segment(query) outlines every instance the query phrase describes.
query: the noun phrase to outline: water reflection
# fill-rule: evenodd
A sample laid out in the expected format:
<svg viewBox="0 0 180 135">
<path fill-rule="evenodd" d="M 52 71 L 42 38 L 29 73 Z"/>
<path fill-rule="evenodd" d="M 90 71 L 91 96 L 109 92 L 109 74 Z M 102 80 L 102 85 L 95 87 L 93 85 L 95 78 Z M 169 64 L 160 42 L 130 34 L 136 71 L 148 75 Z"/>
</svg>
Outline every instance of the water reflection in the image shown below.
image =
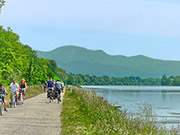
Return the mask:
<svg viewBox="0 0 180 135">
<path fill-rule="evenodd" d="M 158 118 L 159 120 L 164 119 L 162 120 L 166 119 L 167 124 L 165 125 L 173 125 L 179 123 L 180 123 L 180 87 L 160 87 L 154 86 L 156 87 L 150 86 L 146 87 L 142 86 L 82 86 L 83 88 L 90 89 L 96 92 L 98 95 L 103 97 L 107 99 L 110 103 L 122 105 L 124 108 L 128 108 L 129 110 L 133 112 L 137 110 L 137 106 L 140 104 L 144 103 L 151 104 L 153 108 L 159 117 Z"/>
</svg>

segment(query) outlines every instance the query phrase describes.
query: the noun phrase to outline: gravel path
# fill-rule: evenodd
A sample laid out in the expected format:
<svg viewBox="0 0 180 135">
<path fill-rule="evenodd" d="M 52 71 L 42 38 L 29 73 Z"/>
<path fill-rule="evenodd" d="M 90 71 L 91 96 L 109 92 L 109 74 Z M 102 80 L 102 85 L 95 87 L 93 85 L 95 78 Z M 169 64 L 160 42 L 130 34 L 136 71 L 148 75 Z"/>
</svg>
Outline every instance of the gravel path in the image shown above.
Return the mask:
<svg viewBox="0 0 180 135">
<path fill-rule="evenodd" d="M 0 135 L 60 135 L 61 129 L 60 117 L 60 113 L 62 108 L 62 104 L 61 103 L 59 104 L 54 101 L 51 103 L 48 102 L 50 101 L 46 98 L 46 94 L 42 94 L 32 98 L 25 101 L 24 106 L 18 105 L 15 109 L 13 108 L 9 108 L 7 113 L 4 112 L 4 114 L 0 119 Z"/>
</svg>

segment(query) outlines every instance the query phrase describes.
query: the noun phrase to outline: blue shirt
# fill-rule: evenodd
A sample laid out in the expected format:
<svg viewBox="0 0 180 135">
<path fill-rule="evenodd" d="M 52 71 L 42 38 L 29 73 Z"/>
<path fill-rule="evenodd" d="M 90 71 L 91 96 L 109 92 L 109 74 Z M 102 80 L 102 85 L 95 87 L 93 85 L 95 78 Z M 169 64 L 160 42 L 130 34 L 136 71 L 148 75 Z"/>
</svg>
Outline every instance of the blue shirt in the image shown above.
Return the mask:
<svg viewBox="0 0 180 135">
<path fill-rule="evenodd" d="M 48 87 L 53 87 L 53 83 L 54 85 L 53 81 L 49 81 L 48 83 Z"/>
<path fill-rule="evenodd" d="M 4 94 L 5 96 L 6 92 L 6 89 L 1 90 L 0 88 L 0 94 Z"/>
</svg>

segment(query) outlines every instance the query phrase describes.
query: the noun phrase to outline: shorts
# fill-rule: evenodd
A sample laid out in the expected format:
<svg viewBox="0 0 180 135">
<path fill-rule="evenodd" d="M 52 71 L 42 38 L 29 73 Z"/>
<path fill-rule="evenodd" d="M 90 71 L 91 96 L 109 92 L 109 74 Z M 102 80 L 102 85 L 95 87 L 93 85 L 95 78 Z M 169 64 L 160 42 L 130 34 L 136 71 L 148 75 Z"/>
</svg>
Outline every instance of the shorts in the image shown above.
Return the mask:
<svg viewBox="0 0 180 135">
<path fill-rule="evenodd" d="M 13 94 L 18 92 L 18 90 L 11 90 L 12 95 Z"/>
<path fill-rule="evenodd" d="M 60 90 L 56 90 L 60 96 L 61 92 Z"/>
<path fill-rule="evenodd" d="M 23 92 L 27 91 L 26 90 L 26 88 L 22 88 L 18 89 L 21 90 Z"/>
<path fill-rule="evenodd" d="M 61 90 L 57 88 L 56 87 L 56 92 L 57 90 L 59 94 L 61 94 Z"/>
<path fill-rule="evenodd" d="M 48 87 L 48 90 L 54 90 L 54 88 L 52 87 Z"/>
<path fill-rule="evenodd" d="M 3 95 L 2 97 L 2 101 L 4 102 L 5 101 L 5 97 Z"/>
</svg>

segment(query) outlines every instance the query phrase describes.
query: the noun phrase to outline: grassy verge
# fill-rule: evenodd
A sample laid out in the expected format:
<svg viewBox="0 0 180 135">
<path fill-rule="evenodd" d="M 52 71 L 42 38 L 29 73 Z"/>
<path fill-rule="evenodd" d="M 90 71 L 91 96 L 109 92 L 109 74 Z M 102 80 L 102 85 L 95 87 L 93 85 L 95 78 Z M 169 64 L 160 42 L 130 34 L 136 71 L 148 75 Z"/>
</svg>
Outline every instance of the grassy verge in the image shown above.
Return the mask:
<svg viewBox="0 0 180 135">
<path fill-rule="evenodd" d="M 83 135 L 87 134 L 104 135 L 154 135 L 175 134 L 173 135 L 178 134 L 178 131 L 174 129 L 175 130 L 168 131 L 162 128 L 157 128 L 159 127 L 155 124 L 155 120 L 153 119 L 151 111 L 147 110 L 143 110 L 144 113 L 142 114 L 139 113 L 138 115 L 134 117 L 125 111 L 120 111 L 115 107 L 112 106 L 100 97 L 95 94 L 94 92 L 75 87 L 73 87 L 73 91 L 70 95 L 70 91 L 67 88 L 66 93 L 64 97 L 63 104 L 63 109 L 61 114 L 62 128 L 62 135 Z"/>
<path fill-rule="evenodd" d="M 44 90 L 39 87 L 41 86 L 31 86 L 29 87 L 28 88 L 26 94 L 27 95 L 26 98 L 31 98 L 40 94 L 44 92 Z"/>
</svg>

